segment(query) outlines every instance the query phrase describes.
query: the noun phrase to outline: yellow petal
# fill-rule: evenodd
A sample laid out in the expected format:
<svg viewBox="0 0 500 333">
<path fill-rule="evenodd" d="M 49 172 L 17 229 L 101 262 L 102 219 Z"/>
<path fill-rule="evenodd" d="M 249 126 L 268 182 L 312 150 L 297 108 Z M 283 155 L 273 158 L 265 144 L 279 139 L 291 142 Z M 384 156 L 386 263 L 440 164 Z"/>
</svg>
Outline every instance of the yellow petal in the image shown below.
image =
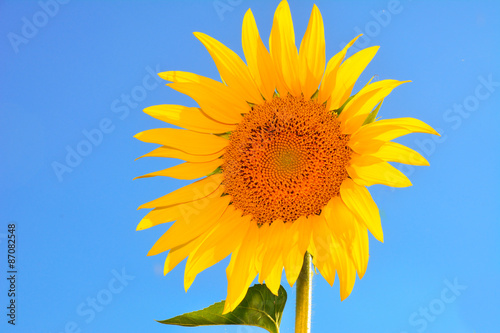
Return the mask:
<svg viewBox="0 0 500 333">
<path fill-rule="evenodd" d="M 367 228 L 360 223 L 358 221 L 356 224 L 356 236 L 353 242 L 353 251 L 352 253 L 353 257 L 353 261 L 356 267 L 357 272 L 360 279 L 363 277 L 366 271 L 369 258 L 369 240 L 368 235 Z"/>
<path fill-rule="evenodd" d="M 251 283 L 257 274 L 257 270 L 255 268 L 255 263 L 258 241 L 259 228 L 256 223 L 251 223 L 244 240 L 242 241 L 239 249 L 233 253 L 230 263 L 226 271 L 227 272 L 228 286 L 228 294 L 225 303 L 223 314 L 234 310 L 244 298 Z"/>
<path fill-rule="evenodd" d="M 259 278 L 266 281 L 266 285 L 273 294 L 278 295 L 279 288 L 281 283 L 281 277 L 283 269 L 283 250 L 286 239 L 286 232 L 288 228 L 282 221 L 278 220 L 272 223 L 267 233 L 269 234 L 264 245 L 264 251 L 262 267 Z"/>
<path fill-rule="evenodd" d="M 188 107 L 180 105 L 156 105 L 144 109 L 144 112 L 153 117 L 173 125 L 185 128 L 193 131 L 205 133 L 223 133 L 233 131 L 236 126 L 220 123 L 210 118 L 198 108 L 194 107 Z"/>
<path fill-rule="evenodd" d="M 189 289 L 197 274 L 220 261 L 231 254 L 239 245 L 242 241 L 248 229 L 250 220 L 250 216 L 241 217 L 242 212 L 229 206 L 224 213 L 219 219 L 203 242 L 190 257 L 186 265 L 184 280 L 185 290 Z"/>
<path fill-rule="evenodd" d="M 311 239 L 313 220 L 312 218 L 301 217 L 296 221 L 293 223 L 299 223 L 298 227 L 300 238 L 299 236 L 298 246 L 299 252 L 305 254 L 306 251 L 309 246 Z"/>
<path fill-rule="evenodd" d="M 241 114 L 249 112 L 250 108 L 247 102 L 243 99 L 231 88 L 220 82 L 198 75 L 191 73 L 179 71 L 170 71 L 157 74 L 164 79 L 175 83 L 166 84 L 175 90 L 187 95 L 194 99 L 208 116 L 220 122 L 227 124 L 237 124 L 241 119 Z"/>
<path fill-rule="evenodd" d="M 355 152 L 353 152 L 350 159 L 349 164 L 353 165 L 362 166 L 367 166 L 383 162 L 383 160 L 377 157 L 370 155 L 359 154 Z"/>
<path fill-rule="evenodd" d="M 333 240 L 331 232 L 328 228 L 324 215 L 321 215 L 310 218 L 312 225 L 312 230 L 311 253 L 313 256 L 313 263 L 319 270 L 327 282 L 331 285 L 333 285 L 335 278 L 335 274 L 333 262 Z"/>
<path fill-rule="evenodd" d="M 339 277 L 340 289 L 340 296 L 342 301 L 348 297 L 352 291 L 355 283 L 356 277 L 356 270 L 354 264 L 344 248 L 342 246 L 338 246 L 338 244 L 333 244 L 337 251 L 334 251 L 336 258 L 335 260 L 337 268 L 337 273 Z"/>
<path fill-rule="evenodd" d="M 285 242 L 286 247 L 283 252 L 283 263 L 285 268 L 286 276 L 287 280 L 291 287 L 293 286 L 298 277 L 300 273 L 301 268 L 303 264 L 303 260 L 305 252 L 301 253 L 299 249 L 299 238 L 302 236 L 299 231 L 300 222 L 298 222 L 303 220 L 299 219 L 292 223 L 287 223 L 286 225 L 290 224 L 287 229 L 287 236 Z"/>
<path fill-rule="evenodd" d="M 160 224 L 174 221 L 182 218 L 189 219 L 191 215 L 195 215 L 199 214 L 199 210 L 209 204 L 209 199 L 213 197 L 219 197 L 224 191 L 224 186 L 219 186 L 213 193 L 209 187 L 204 193 L 200 193 L 199 197 L 196 201 L 160 208 L 156 208 L 149 212 L 140 222 L 136 230 L 143 230 Z"/>
<path fill-rule="evenodd" d="M 377 240 L 383 242 L 383 234 L 379 212 L 377 205 L 373 200 L 368 190 L 364 186 L 360 186 L 350 179 L 345 179 L 340 188 L 340 193 L 342 200 L 345 204 L 356 216 L 358 221 L 363 222 Z"/>
<path fill-rule="evenodd" d="M 283 247 L 282 254 L 283 252 L 283 257 L 286 258 L 290 250 L 293 245 L 297 245 L 298 239 L 298 237 L 294 237 L 293 234 L 292 230 L 294 226 L 295 225 L 291 222 L 287 222 L 289 223 L 284 223 L 283 236 Z"/>
<path fill-rule="evenodd" d="M 303 264 L 304 254 L 300 253 L 297 246 L 293 246 L 284 262 L 286 277 L 290 287 L 294 287 L 293 286 L 297 279 L 300 274 L 301 269 Z"/>
<path fill-rule="evenodd" d="M 428 161 L 421 155 L 417 152 L 405 146 L 398 143 L 392 142 L 386 142 L 377 152 L 372 154 L 372 156 L 379 158 L 385 161 L 391 162 L 395 162 L 413 165 L 425 166 L 429 165 Z"/>
<path fill-rule="evenodd" d="M 332 198 L 324 209 L 324 213 L 325 219 L 330 229 L 335 236 L 340 239 L 345 239 L 347 244 L 347 238 L 352 237 L 352 233 L 354 229 L 354 225 L 357 223 L 355 215 L 351 212 L 343 202 L 339 195 L 336 197 Z"/>
<path fill-rule="evenodd" d="M 207 234 L 203 234 L 189 242 L 174 248 L 170 250 L 168 255 L 165 261 L 164 268 L 164 275 L 166 275 L 199 246 L 203 240 L 206 235 Z"/>
<path fill-rule="evenodd" d="M 337 242 L 341 244 L 353 262 L 360 277 L 361 278 L 365 273 L 368 261 L 368 240 L 366 227 L 357 221 L 356 217 L 351 210 L 349 210 L 340 197 L 334 197 L 328 204 L 324 210 L 327 223 L 332 231 Z"/>
<path fill-rule="evenodd" d="M 374 140 L 370 139 L 362 140 L 361 141 L 359 137 L 356 137 L 353 141 L 352 136 L 348 144 L 351 149 L 356 153 L 363 155 L 369 155 L 374 153 L 378 151 L 386 142 L 387 141 L 378 140 Z"/>
<path fill-rule="evenodd" d="M 194 99 L 206 114 L 217 121 L 228 124 L 236 124 L 240 122 L 242 118 L 241 114 L 247 113 L 251 110 L 243 99 L 236 99 L 235 95 L 227 91 L 228 87 L 224 88 L 220 87 L 211 87 L 205 86 L 195 83 L 169 83 L 167 86 Z"/>
<path fill-rule="evenodd" d="M 266 280 L 276 266 L 282 255 L 282 250 L 284 238 L 285 225 L 282 221 L 278 220 L 272 223 L 266 233 L 264 245 L 264 250 L 262 266 L 259 276 L 259 280 Z M 282 265 L 282 261 L 280 264 Z"/>
<path fill-rule="evenodd" d="M 223 159 L 218 159 L 203 163 L 192 163 L 188 162 L 169 168 L 134 178 L 134 179 L 151 177 L 158 176 L 164 176 L 179 179 L 190 180 L 206 176 L 218 168 L 223 163 Z"/>
<path fill-rule="evenodd" d="M 410 118 L 396 118 L 394 119 L 389 119 L 376 121 L 363 126 L 352 135 L 349 142 L 349 146 L 355 151 L 360 152 L 369 153 L 369 151 L 363 149 L 363 147 L 371 145 L 372 141 L 376 140 L 380 143 L 386 142 L 407 134 L 414 133 L 427 133 L 439 135 L 433 128 L 418 119 Z M 374 150 L 370 152 L 372 153 L 376 152 L 382 146 L 379 143 L 378 147 L 374 146 Z"/>
<path fill-rule="evenodd" d="M 150 152 L 136 159 L 147 157 L 154 157 L 173 158 L 187 161 L 188 162 L 198 163 L 212 161 L 220 158 L 223 154 L 223 150 L 220 151 L 213 154 L 203 155 L 195 155 L 189 154 L 180 150 L 171 148 L 164 146 L 157 148 Z"/>
<path fill-rule="evenodd" d="M 349 97 L 358 78 L 375 55 L 379 48 L 379 46 L 374 46 L 362 50 L 354 54 L 343 62 L 338 70 L 337 74 L 336 83 L 327 107 L 329 110 L 339 108 Z"/>
<path fill-rule="evenodd" d="M 386 162 L 380 162 L 372 165 L 360 166 L 353 164 L 347 167 L 347 170 L 352 179 L 359 185 L 370 186 L 376 184 L 380 184 L 395 187 L 407 187 L 412 185 L 411 181 L 401 172 Z"/>
<path fill-rule="evenodd" d="M 261 225 L 258 230 L 258 240 L 256 253 L 255 260 L 255 267 L 258 273 L 259 272 L 260 272 L 262 268 L 262 264 L 264 257 L 265 248 L 264 246 L 266 243 L 266 236 L 270 234 L 267 232 L 269 229 L 269 224 L 265 224 Z M 263 284 L 263 278 L 262 280 L 260 275 L 259 278 L 259 283 Z"/>
<path fill-rule="evenodd" d="M 190 184 L 161 197 L 144 204 L 137 209 L 149 208 L 164 207 L 190 202 L 193 202 L 204 198 L 213 193 L 219 193 L 217 190 L 223 179 L 223 174 L 215 174 Z"/>
<path fill-rule="evenodd" d="M 141 220 L 136 229 L 137 230 L 143 230 L 157 225 L 174 221 L 178 219 L 182 215 L 178 208 L 181 205 L 171 206 L 171 207 L 155 209 L 151 211 Z"/>
<path fill-rule="evenodd" d="M 315 243 L 316 257 L 318 257 L 321 253 L 325 253 L 323 260 L 322 260 L 321 256 L 316 259 L 318 265 L 317 267 L 330 285 L 333 285 L 335 278 L 335 270 L 339 276 L 340 288 L 340 292 L 341 300 L 345 299 L 351 292 L 353 288 L 356 274 L 354 265 L 347 247 L 351 245 L 343 242 L 339 235 L 332 233 L 326 220 L 326 214 L 322 214 L 324 223 L 318 224 L 316 234 L 313 238 Z"/>
<path fill-rule="evenodd" d="M 301 43 L 299 51 L 300 77 L 301 89 L 305 98 L 310 98 L 318 88 L 322 78 L 325 68 L 326 59 L 325 52 L 325 41 L 323 20 L 320 12 L 317 6 L 314 4 L 307 29 Z"/>
<path fill-rule="evenodd" d="M 181 150 L 189 154 L 198 155 L 206 155 L 213 154 L 222 150 L 229 144 L 228 140 L 215 135 L 199 133 L 187 130 L 168 128 L 157 128 L 144 131 L 137 134 L 134 137 L 141 141 L 151 143 L 155 143 L 167 146 L 172 148 Z"/>
<path fill-rule="evenodd" d="M 248 102 L 254 103 L 258 103 L 262 102 L 262 97 L 247 67 L 237 54 L 215 39 L 198 31 L 193 34 L 203 43 L 212 57 L 224 82 L 243 98 Z"/>
<path fill-rule="evenodd" d="M 318 268 L 321 274 L 325 279 L 331 287 L 335 282 L 335 275 L 338 264 L 335 258 L 339 255 L 334 252 L 330 258 L 322 264 L 322 266 L 320 270 L 318 266 Z"/>
<path fill-rule="evenodd" d="M 228 195 L 223 197 L 211 198 L 210 203 L 203 209 L 198 209 L 198 214 L 190 217 L 177 220 L 160 238 L 154 245 L 148 254 L 148 256 L 155 255 L 176 247 L 188 242 L 192 240 L 211 228 L 217 221 L 227 208 L 231 199 Z"/>
<path fill-rule="evenodd" d="M 366 118 L 373 109 L 378 104 L 396 87 L 408 81 L 387 80 L 383 80 L 368 85 L 363 88 L 347 103 L 339 117 L 342 124 L 342 132 L 346 134 L 352 134 L 362 126 Z"/>
<path fill-rule="evenodd" d="M 360 91 L 356 93 L 343 109 L 342 113 L 339 116 L 339 120 L 346 122 L 355 116 L 361 113 L 368 114 L 378 102 L 373 99 L 374 95 L 381 92 L 382 90 L 387 89 L 393 88 L 398 85 L 402 84 L 403 82 L 396 80 L 383 80 L 372 83 L 366 84 Z M 370 103 L 371 107 L 370 111 L 362 110 L 363 106 L 369 101 L 373 101 Z M 381 99 L 377 100 L 380 101 Z"/>
<path fill-rule="evenodd" d="M 265 99 L 270 100 L 272 99 L 277 85 L 276 71 L 271 57 L 260 37 L 254 17 L 250 9 L 249 8 L 243 19 L 242 36 L 242 44 L 244 53 L 248 66 L 250 72 Z"/>
<path fill-rule="evenodd" d="M 271 292 L 275 295 L 278 296 L 281 283 L 281 278 L 283 270 L 283 265 L 282 256 L 280 255 L 274 266 L 269 274 L 266 278 L 266 285 Z"/>
<path fill-rule="evenodd" d="M 300 96 L 299 61 L 298 54 L 295 42 L 295 37 L 292 19 L 289 6 L 287 1 L 282 0 L 278 6 L 275 13 L 269 43 L 272 58 L 276 68 L 279 80 L 278 85 L 278 90 L 280 94 L 285 95 L 287 91 L 294 96 Z"/>
<path fill-rule="evenodd" d="M 335 55 L 328 61 L 322 81 L 319 89 L 318 102 L 323 103 L 329 99 L 334 89 L 336 82 L 338 69 L 341 63 L 345 57 L 347 51 L 361 35 L 358 35 L 345 46 L 343 50 Z"/>
</svg>

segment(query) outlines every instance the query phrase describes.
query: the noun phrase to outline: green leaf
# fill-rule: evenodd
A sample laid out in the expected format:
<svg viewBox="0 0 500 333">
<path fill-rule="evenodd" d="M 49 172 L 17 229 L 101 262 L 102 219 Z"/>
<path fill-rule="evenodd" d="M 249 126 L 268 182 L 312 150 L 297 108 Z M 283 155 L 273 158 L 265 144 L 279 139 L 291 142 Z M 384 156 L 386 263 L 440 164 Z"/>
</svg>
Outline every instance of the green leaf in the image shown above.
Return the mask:
<svg viewBox="0 0 500 333">
<path fill-rule="evenodd" d="M 257 284 L 249 288 L 245 297 L 235 310 L 224 315 L 222 314 L 225 301 L 218 302 L 202 310 L 191 312 L 165 320 L 159 322 L 164 324 L 175 325 L 190 327 L 212 325 L 249 325 L 263 328 L 272 333 L 279 333 L 279 328 L 287 297 L 285 289 L 281 286 L 277 297 L 270 292 L 266 285 Z"/>
</svg>

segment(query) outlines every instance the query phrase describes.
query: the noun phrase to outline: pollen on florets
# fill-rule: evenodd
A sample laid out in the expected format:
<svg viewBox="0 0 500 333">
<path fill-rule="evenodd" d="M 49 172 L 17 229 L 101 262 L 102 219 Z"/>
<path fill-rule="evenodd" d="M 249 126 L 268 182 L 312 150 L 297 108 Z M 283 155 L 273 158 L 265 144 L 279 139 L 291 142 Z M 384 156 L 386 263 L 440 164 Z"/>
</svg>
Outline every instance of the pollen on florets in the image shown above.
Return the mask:
<svg viewBox="0 0 500 333">
<path fill-rule="evenodd" d="M 306 100 L 300 97 L 287 96 L 282 98 L 275 98 L 260 105 L 255 105 L 231 134 L 229 138 L 230 142 L 223 156 L 224 162 L 222 166 L 226 193 L 232 196 L 232 204 L 246 215 L 251 215 L 256 222 L 260 224 L 272 222 L 279 219 L 290 223 L 300 217 L 319 214 L 324 206 L 335 196 L 339 195 L 340 185 L 348 176 L 346 169 L 352 152 L 348 146 L 349 136 L 341 132 L 340 123 L 336 115 L 314 100 Z"/>
</svg>

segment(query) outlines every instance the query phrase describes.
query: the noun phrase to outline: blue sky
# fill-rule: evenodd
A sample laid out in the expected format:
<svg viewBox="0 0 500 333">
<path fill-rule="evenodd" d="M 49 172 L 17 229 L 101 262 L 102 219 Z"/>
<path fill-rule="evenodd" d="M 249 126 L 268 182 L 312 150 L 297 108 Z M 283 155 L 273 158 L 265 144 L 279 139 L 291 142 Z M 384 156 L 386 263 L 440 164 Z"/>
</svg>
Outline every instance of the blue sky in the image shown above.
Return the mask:
<svg viewBox="0 0 500 333">
<path fill-rule="evenodd" d="M 216 1 L 0 1 L 0 154 L 1 152 L 0 253 L 7 253 L 7 224 L 17 224 L 16 327 L 7 324 L 7 271 L 5 258 L 1 260 L 0 298 L 1 332 L 264 332 L 256 328 L 221 327 L 188 329 L 161 325 L 153 321 L 200 309 L 226 297 L 226 260 L 200 274 L 187 294 L 182 287 L 183 263 L 166 277 L 161 274 L 165 255 L 146 257 L 146 253 L 168 226 L 138 232 L 134 229 L 145 212 L 135 210 L 140 205 L 187 183 L 183 181 L 156 178 L 132 181 L 133 177 L 174 165 L 175 161 L 135 158 L 154 148 L 133 138 L 134 133 L 165 125 L 141 112 L 144 107 L 159 104 L 195 105 L 192 100 L 164 86 L 153 73 L 169 70 L 184 70 L 215 78 L 219 77 L 210 56 L 191 32 L 200 31 L 211 35 L 242 55 L 240 38 L 243 15 L 251 7 L 262 35 L 267 40 L 278 1 L 225 0 Z M 500 331 L 497 315 L 500 309 L 499 210 L 499 171 L 500 41 L 500 3 L 495 1 L 290 1 L 298 42 L 303 35 L 313 3 L 318 4 L 325 22 L 328 59 L 361 31 L 366 36 L 355 46 L 381 45 L 380 51 L 361 77 L 357 89 L 371 77 L 414 81 L 395 89 L 378 114 L 384 118 L 417 117 L 439 130 L 443 137 L 415 134 L 398 140 L 423 154 L 432 166 L 402 168 L 415 186 L 398 190 L 376 185 L 370 189 L 381 211 L 386 243 L 382 244 L 370 237 L 370 260 L 366 274 L 346 301 L 340 302 L 338 283 L 332 289 L 319 274 L 314 277 L 312 331 L 316 332 L 374 332 L 405 333 L 422 332 L 488 333 Z M 282 332 L 293 332 L 295 290 L 286 285 L 289 298 L 282 323 Z"/>
</svg>

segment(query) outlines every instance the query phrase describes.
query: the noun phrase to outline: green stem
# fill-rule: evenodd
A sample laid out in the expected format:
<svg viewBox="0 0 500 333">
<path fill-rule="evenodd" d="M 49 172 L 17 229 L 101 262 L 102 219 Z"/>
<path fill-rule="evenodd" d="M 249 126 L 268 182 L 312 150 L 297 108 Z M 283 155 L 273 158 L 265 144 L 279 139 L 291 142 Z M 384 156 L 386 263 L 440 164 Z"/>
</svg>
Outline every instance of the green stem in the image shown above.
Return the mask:
<svg viewBox="0 0 500 333">
<path fill-rule="evenodd" d="M 312 278 L 313 274 L 312 269 L 312 262 L 311 255 L 306 251 L 304 258 L 302 269 L 296 283 L 296 310 L 295 333 L 310 333 L 311 319 L 311 309 L 312 287 Z"/>
</svg>

